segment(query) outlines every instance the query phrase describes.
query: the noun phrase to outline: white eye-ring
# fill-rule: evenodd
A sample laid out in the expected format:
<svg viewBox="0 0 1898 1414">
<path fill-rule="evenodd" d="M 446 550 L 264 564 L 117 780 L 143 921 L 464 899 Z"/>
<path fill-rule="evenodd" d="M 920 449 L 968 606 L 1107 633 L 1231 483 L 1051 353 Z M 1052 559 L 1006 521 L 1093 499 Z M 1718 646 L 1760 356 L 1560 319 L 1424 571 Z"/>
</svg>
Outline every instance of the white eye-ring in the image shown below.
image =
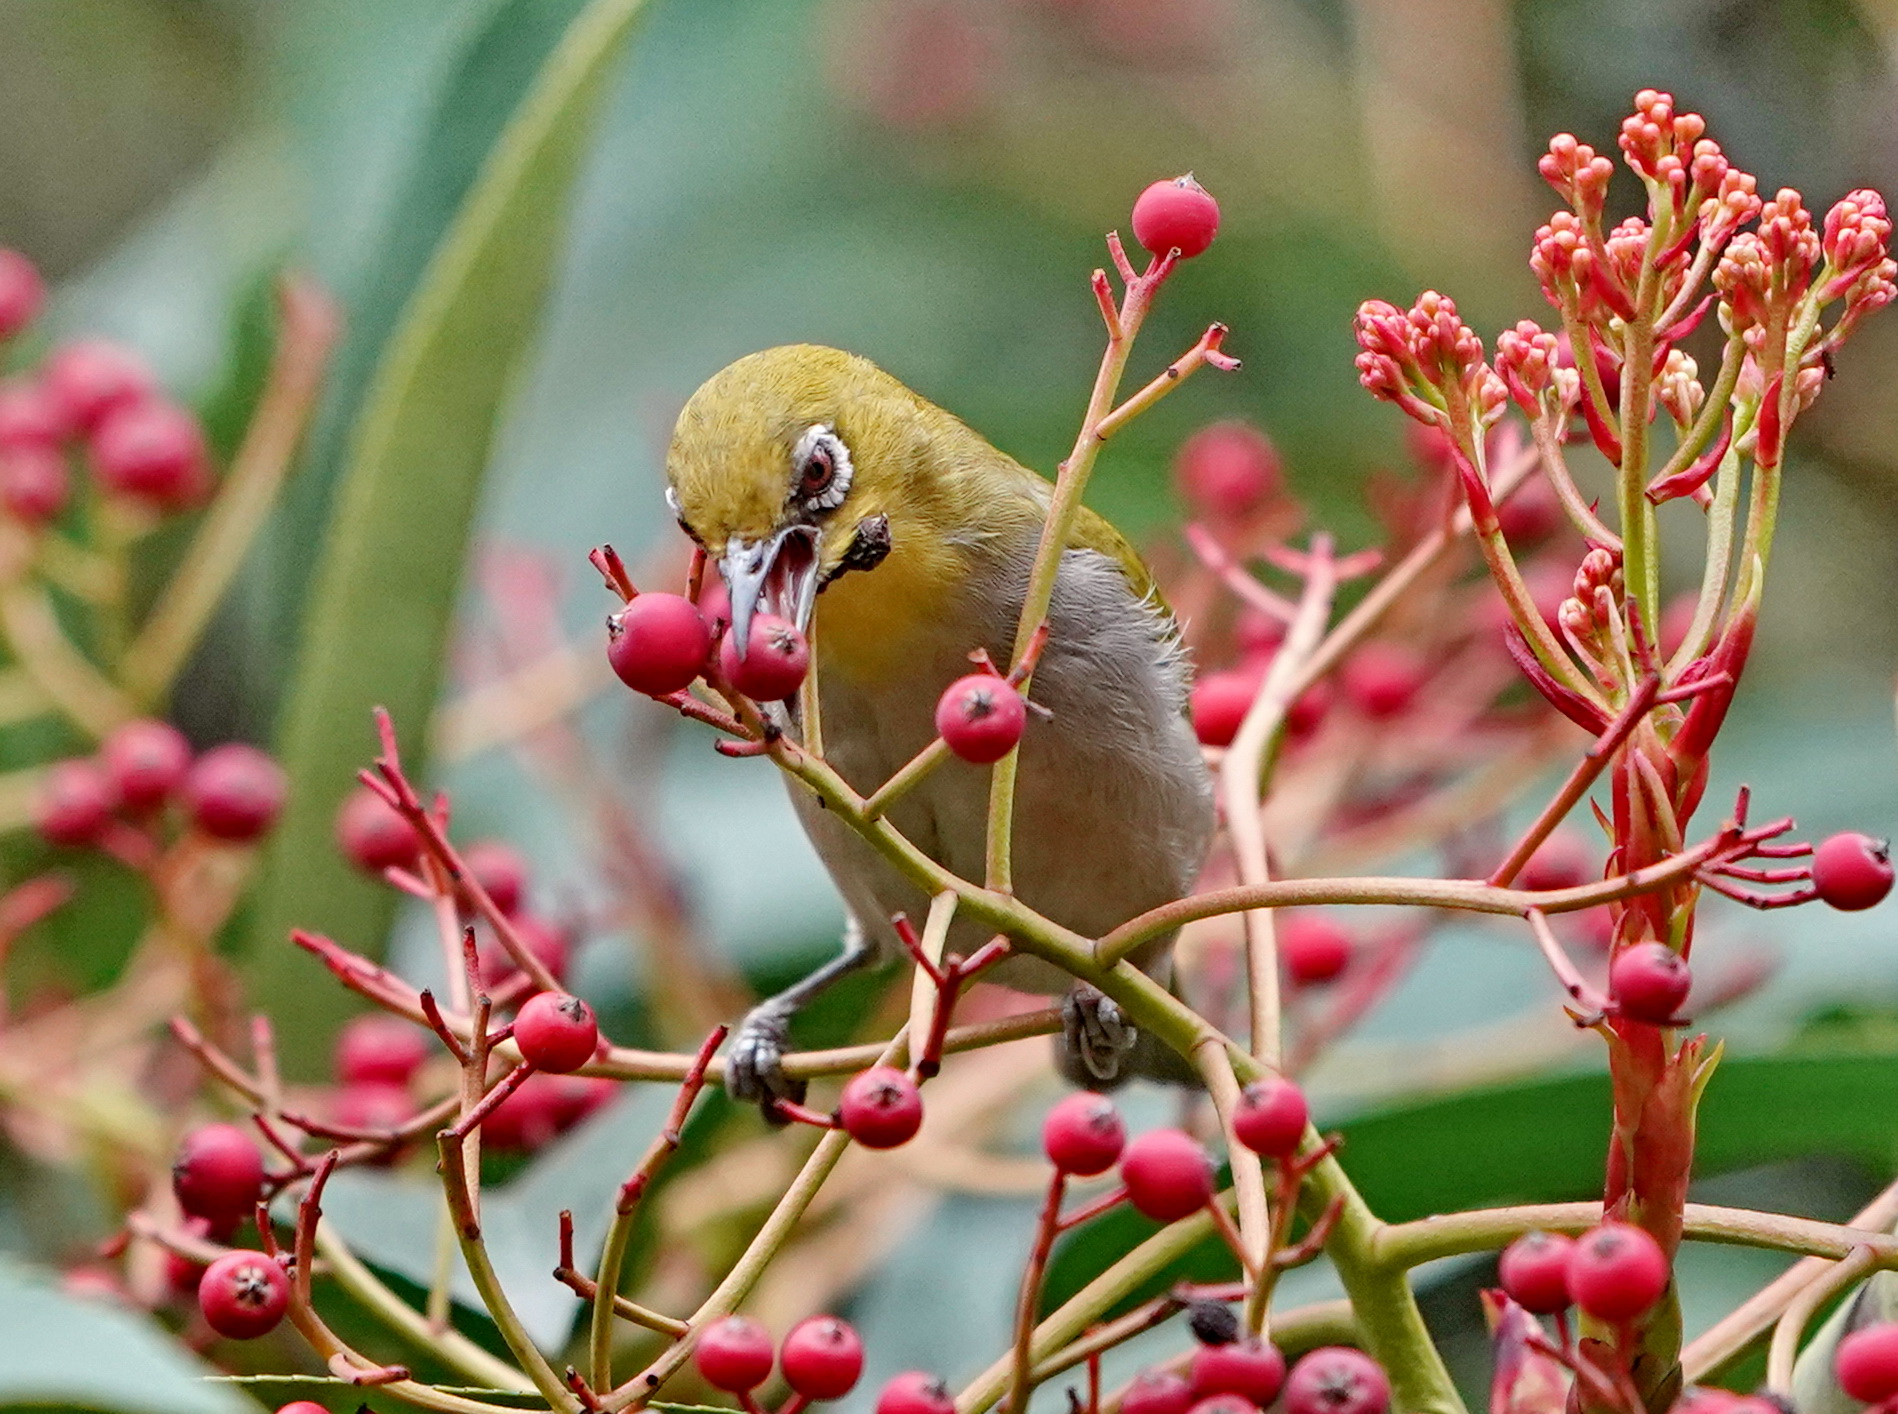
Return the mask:
<svg viewBox="0 0 1898 1414">
<path fill-rule="evenodd" d="M 853 469 L 849 451 L 832 427 L 826 424 L 814 424 L 801 434 L 792 452 L 793 476 L 791 499 L 800 503 L 807 512 L 816 513 L 833 510 L 842 504 L 849 490 Z"/>
</svg>

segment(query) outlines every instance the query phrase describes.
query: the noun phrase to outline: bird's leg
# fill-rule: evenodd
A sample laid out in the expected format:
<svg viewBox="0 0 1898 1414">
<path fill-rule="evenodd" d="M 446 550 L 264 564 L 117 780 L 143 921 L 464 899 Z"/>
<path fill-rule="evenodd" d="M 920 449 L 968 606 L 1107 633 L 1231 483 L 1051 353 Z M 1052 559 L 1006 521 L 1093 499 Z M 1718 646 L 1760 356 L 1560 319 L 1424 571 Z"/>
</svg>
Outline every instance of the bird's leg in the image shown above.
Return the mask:
<svg viewBox="0 0 1898 1414">
<path fill-rule="evenodd" d="M 1064 997 L 1062 1006 L 1063 1030 L 1056 1043 L 1058 1065 L 1067 1079 L 1084 1088 L 1099 1091 L 1113 1089 L 1136 1076 L 1174 1084 L 1196 1085 L 1200 1082 L 1191 1064 L 1157 1039 L 1141 1034 L 1112 1000 L 1086 983 L 1077 983 Z"/>
<path fill-rule="evenodd" d="M 841 953 L 788 988 L 753 1007 L 734 1032 L 727 1061 L 726 1088 L 734 1099 L 763 1104 L 768 1111 L 772 1100 L 781 1099 L 802 1103 L 806 1084 L 783 1074 L 782 1061 L 789 1048 L 789 1025 L 798 1011 L 832 984 L 877 960 L 877 951 L 868 941 L 854 916 L 848 920 Z"/>
</svg>

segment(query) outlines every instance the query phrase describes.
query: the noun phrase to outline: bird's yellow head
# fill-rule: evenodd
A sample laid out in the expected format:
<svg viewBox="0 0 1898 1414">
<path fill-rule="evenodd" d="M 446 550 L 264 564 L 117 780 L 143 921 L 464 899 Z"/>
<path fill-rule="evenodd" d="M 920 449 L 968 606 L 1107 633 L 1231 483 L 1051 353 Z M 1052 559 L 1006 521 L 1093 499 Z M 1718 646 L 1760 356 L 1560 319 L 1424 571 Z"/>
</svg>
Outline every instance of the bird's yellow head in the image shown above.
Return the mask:
<svg viewBox="0 0 1898 1414">
<path fill-rule="evenodd" d="M 922 615 L 960 575 L 968 525 L 996 512 L 980 482 L 1008 460 L 959 422 L 863 358 L 817 345 L 791 345 L 748 355 L 713 376 L 689 399 L 678 421 L 667 462 L 668 500 L 681 525 L 716 564 L 730 591 L 733 634 L 743 646 L 752 614 L 763 608 L 809 629 L 819 591 L 853 572 L 874 571 L 875 592 L 826 596 L 825 634 L 836 617 L 852 619 L 848 636 L 894 642 L 903 617 Z"/>
</svg>

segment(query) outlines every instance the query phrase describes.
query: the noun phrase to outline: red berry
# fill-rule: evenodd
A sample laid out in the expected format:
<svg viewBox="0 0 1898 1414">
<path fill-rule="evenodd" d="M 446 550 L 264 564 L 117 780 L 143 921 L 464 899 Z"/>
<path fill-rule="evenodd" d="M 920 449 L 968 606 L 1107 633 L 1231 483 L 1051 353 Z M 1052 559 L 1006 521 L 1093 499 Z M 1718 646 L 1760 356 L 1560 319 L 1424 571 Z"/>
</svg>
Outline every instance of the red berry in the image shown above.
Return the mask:
<svg viewBox="0 0 1898 1414">
<path fill-rule="evenodd" d="M 1285 1383 L 1284 1414 L 1387 1414 L 1391 1393 L 1388 1378 L 1380 1365 L 1368 1355 L 1351 1347 L 1332 1346 L 1313 1349 L 1297 1362 Z"/>
<path fill-rule="evenodd" d="M 895 1376 L 884 1385 L 875 1404 L 874 1414 L 955 1414 L 955 1402 L 942 1379 L 925 1372 L 909 1371 Z"/>
<path fill-rule="evenodd" d="M 170 1248 L 164 1250 L 164 1268 L 168 1287 L 172 1293 L 182 1296 L 195 1294 L 207 1264 L 198 1261 Z M 184 1223 L 186 1234 L 204 1240 L 211 1236 L 211 1225 L 201 1218 L 187 1218 Z"/>
<path fill-rule="evenodd" d="M 1845 911 L 1856 911 L 1869 908 L 1882 901 L 1891 890 L 1894 876 L 1888 842 L 1855 832 L 1846 832 L 1829 837 L 1815 848 L 1812 866 L 1812 884 L 1819 898 L 1833 907 Z"/>
<path fill-rule="evenodd" d="M 1576 1306 L 1597 1319 L 1610 1322 L 1631 1320 L 1652 1308 L 1666 1290 L 1669 1278 L 1669 1263 L 1655 1239 L 1641 1228 L 1611 1219 L 1578 1238 L 1569 1258 L 1566 1273 L 1570 1297 Z"/>
<path fill-rule="evenodd" d="M 198 1287 L 199 1306 L 208 1325 L 220 1335 L 233 1339 L 253 1339 L 268 1333 L 280 1323 L 289 1303 L 290 1288 L 287 1276 L 276 1261 L 255 1251 L 232 1251 L 220 1257 L 206 1268 Z"/>
<path fill-rule="evenodd" d="M 1510 545 L 1518 547 L 1545 539 L 1561 527 L 1565 520 L 1565 513 L 1552 485 L 1543 476 L 1532 476 L 1521 484 L 1516 491 L 1496 507 L 1499 528 Z"/>
<path fill-rule="evenodd" d="M 1181 447 L 1175 461 L 1175 482 L 1182 496 L 1194 513 L 1216 523 L 1239 521 L 1259 510 L 1276 496 L 1282 487 L 1281 458 L 1266 434 L 1242 421 L 1231 420 L 1213 423 L 1192 435 Z"/>
<path fill-rule="evenodd" d="M 333 1069 L 336 1079 L 344 1085 L 374 1082 L 405 1086 L 429 1056 L 431 1048 L 423 1030 L 405 1019 L 383 1012 L 370 1012 L 351 1018 L 340 1031 L 333 1052 Z"/>
<path fill-rule="evenodd" d="M 591 1007 L 581 999 L 566 993 L 542 992 L 531 997 L 521 1006 L 514 1023 L 513 1036 L 524 1058 L 540 1070 L 564 1074 L 578 1069 L 592 1059 L 599 1040 L 597 1020 Z"/>
<path fill-rule="evenodd" d="M 1263 1156 L 1283 1159 L 1295 1153 L 1309 1124 L 1309 1105 L 1300 1087 L 1282 1076 L 1269 1076 L 1245 1087 L 1233 1115 L 1234 1132 L 1243 1145 Z"/>
<path fill-rule="evenodd" d="M 1569 830 L 1557 830 L 1537 848 L 1520 872 L 1516 886 L 1533 891 L 1550 891 L 1577 887 L 1596 877 L 1598 870 L 1592 850 L 1581 836 Z"/>
<path fill-rule="evenodd" d="M 300 1400 L 287 1403 L 277 1409 L 276 1414 L 328 1414 L 327 1408 L 313 1401 Z"/>
<path fill-rule="evenodd" d="M 720 668 L 725 681 L 739 692 L 759 702 L 779 701 L 794 694 L 802 683 L 809 669 L 809 647 L 802 633 L 788 621 L 771 614 L 757 614 L 751 620 L 744 659 L 739 659 L 735 637 L 728 633 L 720 645 Z"/>
<path fill-rule="evenodd" d="M 528 867 L 522 856 L 510 846 L 499 840 L 480 840 L 459 851 L 466 872 L 488 895 L 500 912 L 511 917 L 520 908 L 528 879 Z"/>
<path fill-rule="evenodd" d="M 770 1335 L 761 1324 L 745 1316 L 729 1315 L 716 1320 L 704 1329 L 694 1349 L 694 1361 L 701 1376 L 714 1387 L 730 1393 L 746 1393 L 769 1378 L 774 1362 L 773 1344 Z"/>
<path fill-rule="evenodd" d="M 209 1123 L 190 1132 L 181 1143 L 172 1168 L 173 1189 L 184 1213 L 205 1219 L 215 1230 L 228 1230 L 252 1214 L 263 1192 L 265 1172 L 261 1151 L 244 1130 L 230 1123 Z"/>
<path fill-rule="evenodd" d="M 35 265 L 24 255 L 11 249 L 0 248 L 0 342 L 9 339 L 31 324 L 43 307 L 45 294 L 43 282 Z"/>
<path fill-rule="evenodd" d="M 1300 740 L 1310 735 L 1320 727 L 1334 700 L 1335 690 L 1329 680 L 1320 680 L 1295 699 L 1286 712 L 1285 723 L 1287 733 L 1293 740 Z"/>
<path fill-rule="evenodd" d="M 119 404 L 108 411 L 92 430 L 89 448 L 99 480 L 106 490 L 165 508 L 177 508 L 195 503 L 209 487 L 208 452 L 198 419 L 173 403 L 154 397 Z"/>
<path fill-rule="evenodd" d="M 57 451 L 70 430 L 62 407 L 51 395 L 42 381 L 17 377 L 0 382 L 0 449 L 14 450 L 30 447 L 45 451 Z"/>
<path fill-rule="evenodd" d="M 1200 1396 L 1219 1394 L 1238 1395 L 1262 1408 L 1276 1398 L 1286 1378 L 1286 1361 L 1275 1345 L 1250 1335 L 1244 1339 L 1221 1345 L 1202 1345 L 1194 1352 L 1189 1369 L 1193 1391 Z"/>
<path fill-rule="evenodd" d="M 1886 1321 L 1864 1327 L 1845 1336 L 1839 1343 L 1835 1353 L 1835 1370 L 1841 1389 L 1851 1398 L 1867 1403 L 1879 1403 L 1898 1395 L 1898 1323 Z"/>
<path fill-rule="evenodd" d="M 572 1074 L 547 1077 L 552 1086 L 556 1118 L 562 1130 L 577 1124 L 601 1108 L 618 1093 L 618 1083 L 607 1077 L 586 1077 Z"/>
<path fill-rule="evenodd" d="M 0 444 L 0 503 L 12 517 L 30 526 L 42 526 L 57 518 L 67 503 L 70 487 L 66 456 L 57 449 L 33 446 L 6 447 Z"/>
<path fill-rule="evenodd" d="M 566 933 L 555 924 L 521 912 L 510 919 L 516 936 L 529 955 L 539 960 L 556 981 L 564 979 L 570 960 L 570 948 Z M 478 975 L 483 986 L 494 988 L 517 976 L 519 971 L 513 958 L 497 940 L 482 947 L 478 955 Z"/>
<path fill-rule="evenodd" d="M 59 407 L 67 426 L 88 431 L 114 407 L 151 396 L 156 384 L 143 359 L 124 347 L 104 340 L 82 340 L 59 346 L 47 358 L 44 371 L 46 388 Z"/>
<path fill-rule="evenodd" d="M 1295 985 L 1305 986 L 1321 984 L 1337 979 L 1348 967 L 1354 948 L 1352 935 L 1328 914 L 1295 910 L 1283 916 L 1278 931 L 1278 947 L 1289 978 Z"/>
<path fill-rule="evenodd" d="M 1151 184 L 1137 198 L 1132 211 L 1132 226 L 1139 243 L 1158 258 L 1177 248 L 1182 259 L 1195 256 L 1207 249 L 1216 235 L 1220 216 L 1218 202 L 1189 174 Z"/>
<path fill-rule="evenodd" d="M 856 1075 L 844 1086 L 838 1111 L 843 1129 L 856 1141 L 871 1149 L 889 1149 L 905 1143 L 917 1133 L 923 1120 L 923 1105 L 918 1087 L 905 1072 L 889 1066 L 875 1066 Z"/>
<path fill-rule="evenodd" d="M 1231 1393 L 1219 1393 L 1199 1399 L 1189 1407 L 1188 1414 L 1259 1414 L 1258 1406 L 1245 1397 Z"/>
<path fill-rule="evenodd" d="M 1692 978 L 1688 963 L 1670 947 L 1657 941 L 1648 941 L 1623 949 L 1611 962 L 1609 973 L 1610 992 L 1617 1007 L 1622 1014 L 1635 1020 L 1661 1026 L 1674 1018 L 1690 991 Z"/>
<path fill-rule="evenodd" d="M 1120 1403 L 1121 1414 L 1187 1414 L 1195 1402 L 1193 1388 L 1183 1376 L 1168 1370 L 1147 1370 L 1136 1375 L 1123 1392 Z"/>
<path fill-rule="evenodd" d="M 1214 1168 L 1208 1152 L 1192 1137 L 1177 1129 L 1159 1129 L 1137 1136 L 1128 1145 L 1119 1169 L 1130 1203 L 1145 1216 L 1160 1222 L 1172 1222 L 1202 1209 L 1214 1193 Z"/>
<path fill-rule="evenodd" d="M 701 673 L 711 648 L 711 630 L 697 607 L 683 597 L 665 593 L 642 593 L 608 620 L 608 660 L 619 678 L 634 690 L 654 696 L 665 696 L 689 686 Z"/>
<path fill-rule="evenodd" d="M 535 1150 L 571 1126 L 577 1119 L 572 1097 L 564 1090 L 569 1078 L 550 1074 L 536 1074 L 531 1076 L 493 1110 L 480 1125 L 484 1141 L 498 1152 Z"/>
<path fill-rule="evenodd" d="M 1564 1235 L 1532 1230 L 1504 1249 L 1499 1262 L 1499 1279 L 1506 1293 L 1527 1311 L 1538 1315 L 1551 1314 L 1566 1309 L 1570 1303 L 1566 1269 L 1574 1246 L 1573 1240 Z"/>
<path fill-rule="evenodd" d="M 40 835 L 50 843 L 67 847 L 79 847 L 92 843 L 108 825 L 118 802 L 106 772 L 93 760 L 80 758 L 58 762 L 50 767 L 41 783 L 36 804 L 35 823 Z"/>
<path fill-rule="evenodd" d="M 192 762 L 191 747 L 182 733 L 168 723 L 154 719 L 136 719 L 115 729 L 102 743 L 99 760 L 125 808 L 135 812 L 147 811 L 162 805 L 183 782 Z"/>
<path fill-rule="evenodd" d="M 416 1110 L 406 1087 L 384 1081 L 360 1081 L 346 1084 L 335 1096 L 330 1106 L 331 1118 L 339 1125 L 355 1130 L 384 1131 L 396 1129 L 413 1118 Z"/>
<path fill-rule="evenodd" d="M 779 1363 L 784 1379 L 795 1394 L 814 1400 L 834 1400 L 849 1392 L 859 1380 L 865 1359 L 860 1336 L 850 1324 L 832 1315 L 815 1315 L 795 1325 L 786 1336 L 779 1351 Z"/>
<path fill-rule="evenodd" d="M 1366 644 L 1346 660 L 1341 669 L 1342 686 L 1346 697 L 1363 715 L 1375 719 L 1385 719 L 1399 715 L 1409 707 L 1428 677 L 1430 665 L 1421 653 L 1406 644 L 1385 641 Z"/>
<path fill-rule="evenodd" d="M 1217 747 L 1231 746 L 1261 686 L 1262 674 L 1249 668 L 1239 668 L 1210 673 L 1200 679 L 1193 688 L 1190 703 L 1191 716 L 1195 732 L 1202 744 Z"/>
<path fill-rule="evenodd" d="M 935 712 L 936 730 L 957 757 L 976 764 L 987 764 L 1002 759 L 1022 737 L 1026 719 L 1026 707 L 1017 689 L 1001 677 L 978 672 L 958 679 L 943 692 Z"/>
<path fill-rule="evenodd" d="M 197 828 L 214 839 L 242 843 L 254 842 L 272 829 L 283 807 L 287 786 L 284 771 L 269 755 L 248 744 L 232 742 L 209 749 L 192 764 L 183 784 L 184 805 Z"/>
<path fill-rule="evenodd" d="M 414 828 L 402 814 L 382 796 L 367 786 L 362 784 L 345 799 L 336 816 L 335 833 L 339 848 L 356 868 L 378 876 L 389 867 L 413 869 L 419 860 L 420 843 Z"/>
<path fill-rule="evenodd" d="M 1090 1092 L 1079 1092 L 1065 1097 L 1050 1110 L 1042 1127 L 1043 1150 L 1056 1169 L 1067 1174 L 1090 1176 L 1104 1172 L 1118 1162 L 1126 1143 L 1125 1125 L 1116 1106 L 1105 1096 Z"/>
</svg>

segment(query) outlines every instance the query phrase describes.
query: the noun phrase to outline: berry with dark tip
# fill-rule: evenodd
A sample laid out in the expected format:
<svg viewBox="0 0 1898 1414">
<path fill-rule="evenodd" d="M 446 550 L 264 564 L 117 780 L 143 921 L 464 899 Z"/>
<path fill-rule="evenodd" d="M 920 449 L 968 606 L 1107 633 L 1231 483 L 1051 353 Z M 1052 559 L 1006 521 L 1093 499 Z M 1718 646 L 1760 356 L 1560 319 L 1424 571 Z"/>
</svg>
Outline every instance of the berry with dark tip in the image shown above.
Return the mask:
<svg viewBox="0 0 1898 1414">
<path fill-rule="evenodd" d="M 1650 1310 L 1665 1292 L 1669 1278 L 1669 1265 L 1657 1241 L 1643 1229 L 1611 1219 L 1578 1238 L 1565 1267 L 1570 1299 L 1584 1312 L 1600 1320 L 1614 1322 L 1630 1320 Z"/>
<path fill-rule="evenodd" d="M 244 1130 L 230 1123 L 210 1123 L 189 1132 L 181 1143 L 172 1167 L 173 1188 L 182 1210 L 188 1215 L 205 1219 L 215 1231 L 227 1231 L 252 1214 L 263 1192 L 265 1169 L 260 1149 Z"/>
<path fill-rule="evenodd" d="M 727 1315 L 705 1327 L 694 1349 L 694 1362 L 701 1376 L 714 1387 L 730 1393 L 747 1393 L 769 1378 L 774 1362 L 773 1346 L 769 1333 L 756 1321 L 740 1315 Z"/>
<path fill-rule="evenodd" d="M 1835 1353 L 1835 1371 L 1841 1389 L 1851 1398 L 1867 1403 L 1881 1403 L 1898 1395 L 1898 1323 L 1886 1321 L 1870 1325 L 1846 1335 L 1839 1343 Z"/>
<path fill-rule="evenodd" d="M 794 624 L 774 614 L 757 614 L 750 621 L 745 657 L 739 658 L 736 637 L 728 632 L 719 648 L 720 670 L 727 684 L 757 702 L 778 702 L 796 693 L 808 672 L 810 659 L 808 642 Z"/>
<path fill-rule="evenodd" d="M 57 518 L 66 506 L 70 491 L 70 479 L 65 455 L 55 448 L 32 445 L 9 447 L 0 444 L 0 504 L 17 520 L 31 527 L 44 526 Z"/>
<path fill-rule="evenodd" d="M 195 503 L 209 487 L 208 454 L 203 431 L 196 418 L 178 406 L 160 398 L 150 397 L 119 404 L 107 411 L 92 430 L 89 445 L 93 465 L 101 485 L 110 492 L 169 510 Z"/>
<path fill-rule="evenodd" d="M 1353 936 L 1327 913 L 1294 910 L 1283 918 L 1278 931 L 1279 950 L 1289 981 L 1298 986 L 1322 985 L 1342 975 L 1349 965 L 1354 949 Z"/>
<path fill-rule="evenodd" d="M 197 828 L 212 838 L 235 843 L 251 843 L 269 832 L 282 811 L 288 783 L 282 768 L 266 753 L 245 743 L 232 742 L 209 749 L 193 763 L 182 785 L 183 804 Z"/>
<path fill-rule="evenodd" d="M 1196 1395 L 1236 1394 L 1262 1408 L 1275 1400 L 1285 1380 L 1286 1361 L 1276 1346 L 1254 1335 L 1227 1344 L 1203 1346 L 1194 1352 L 1189 1367 L 1189 1378 Z"/>
<path fill-rule="evenodd" d="M 513 1035 L 523 1057 L 537 1068 L 554 1074 L 575 1071 L 592 1059 L 598 1044 L 598 1021 L 591 1007 L 581 998 L 566 993 L 542 992 L 530 997 L 521 1007 L 515 1021 Z"/>
<path fill-rule="evenodd" d="M 608 659 L 615 672 L 628 687 L 651 696 L 665 696 L 684 689 L 700 676 L 711 649 L 712 631 L 697 606 L 681 596 L 656 592 L 640 594 L 608 620 Z"/>
<path fill-rule="evenodd" d="M 956 1404 L 945 1383 L 938 1377 L 923 1371 L 909 1371 L 894 1376 L 884 1385 L 877 1398 L 874 1414 L 955 1414 Z"/>
<path fill-rule="evenodd" d="M 1390 1383 L 1382 1367 L 1373 1358 L 1351 1347 L 1331 1346 L 1314 1349 L 1301 1358 L 1291 1371 L 1284 1388 L 1284 1414 L 1386 1414 L 1390 1406 Z"/>
<path fill-rule="evenodd" d="M 332 1062 L 335 1078 L 344 1085 L 376 1082 L 398 1086 L 406 1085 L 427 1059 L 431 1049 L 425 1034 L 418 1026 L 402 1018 L 383 1012 L 370 1012 L 352 1018 L 342 1027 L 334 1047 Z"/>
<path fill-rule="evenodd" d="M 1812 865 L 1812 883 L 1817 896 L 1832 907 L 1845 911 L 1856 911 L 1870 908 L 1883 900 L 1892 888 L 1894 873 L 1888 842 L 1855 832 L 1846 832 L 1829 837 L 1815 848 Z"/>
<path fill-rule="evenodd" d="M 198 1286 L 199 1307 L 208 1325 L 220 1335 L 233 1339 L 253 1339 L 266 1334 L 278 1325 L 288 1307 L 290 1288 L 287 1276 L 277 1261 L 255 1251 L 232 1251 L 218 1258 L 205 1269 Z"/>
<path fill-rule="evenodd" d="M 193 758 L 189 742 L 177 728 L 157 719 L 136 719 L 117 727 L 103 740 L 98 758 L 125 809 L 141 813 L 161 806 L 183 783 Z"/>
<path fill-rule="evenodd" d="M 48 394 L 57 402 L 67 425 L 79 431 L 90 431 L 110 410 L 127 403 L 142 400 L 155 392 L 155 381 L 148 367 L 137 354 L 108 340 L 74 341 L 55 348 L 46 361 L 43 376 Z"/>
<path fill-rule="evenodd" d="M 1183 1376 L 1168 1370 L 1146 1370 L 1135 1376 L 1126 1387 L 1120 1402 L 1121 1414 L 1188 1414 L 1195 1401 L 1192 1387 Z"/>
<path fill-rule="evenodd" d="M 1239 1318 L 1234 1309 L 1224 1302 L 1209 1299 L 1190 1302 L 1188 1309 L 1188 1326 L 1195 1339 L 1202 1344 L 1213 1345 L 1228 1344 L 1238 1339 L 1241 1333 Z"/>
<path fill-rule="evenodd" d="M 1179 1129 L 1159 1129 L 1137 1136 L 1128 1145 L 1119 1169 L 1131 1204 L 1147 1218 L 1170 1223 L 1200 1210 L 1211 1200 L 1214 1190 L 1213 1162 L 1203 1146 Z"/>
<path fill-rule="evenodd" d="M 520 854 L 505 842 L 489 839 L 474 842 L 460 852 L 465 871 L 486 893 L 501 913 L 511 917 L 520 909 L 528 878 L 528 866 Z"/>
<path fill-rule="evenodd" d="M 848 1393 L 860 1378 L 865 1356 L 860 1336 L 849 1323 L 829 1314 L 809 1317 L 792 1328 L 780 1346 L 779 1363 L 783 1377 L 795 1394 L 811 1400 L 834 1400 Z"/>
<path fill-rule="evenodd" d="M 1210 246 L 1218 230 L 1220 215 L 1218 203 L 1190 173 L 1153 183 L 1136 198 L 1132 213 L 1132 228 L 1139 243 L 1157 258 L 1177 249 L 1182 259 L 1198 255 Z"/>
<path fill-rule="evenodd" d="M 905 1143 L 919 1131 L 923 1118 L 923 1104 L 917 1084 L 903 1071 L 888 1066 L 875 1066 L 856 1075 L 843 1088 L 838 1113 L 842 1128 L 857 1142 L 871 1149 L 889 1149 Z"/>
<path fill-rule="evenodd" d="M 1570 1303 L 1567 1279 L 1567 1265 L 1574 1246 L 1573 1240 L 1564 1235 L 1533 1230 L 1517 1239 L 1504 1249 L 1499 1262 L 1499 1279 L 1505 1292 L 1524 1309 L 1534 1314 L 1543 1315 L 1565 1310 Z"/>
<path fill-rule="evenodd" d="M 106 773 L 91 759 L 73 759 L 54 763 L 43 777 L 35 806 L 35 826 L 47 842 L 64 847 L 80 847 L 93 843 L 107 827 L 118 802 Z"/>
<path fill-rule="evenodd" d="M 45 295 L 44 284 L 37 268 L 32 261 L 18 251 L 0 246 L 0 341 L 10 339 L 31 324 L 43 307 Z"/>
<path fill-rule="evenodd" d="M 1194 513 L 1216 524 L 1241 520 L 1262 508 L 1276 496 L 1282 486 L 1281 461 L 1278 451 L 1265 434 L 1244 421 L 1230 420 L 1211 424 L 1190 436 L 1182 445 L 1175 461 L 1175 480 L 1180 493 Z"/>
<path fill-rule="evenodd" d="M 1309 1106 L 1301 1088 L 1295 1083 L 1281 1076 L 1270 1076 L 1245 1086 L 1233 1115 L 1234 1133 L 1246 1147 L 1263 1156 L 1282 1159 L 1295 1153 L 1309 1124 Z"/>
<path fill-rule="evenodd" d="M 1079 1092 L 1061 1099 L 1049 1112 L 1042 1127 L 1043 1149 L 1053 1166 L 1062 1173 L 1091 1177 L 1110 1169 L 1120 1157 L 1126 1142 L 1125 1126 L 1117 1107 L 1105 1096 L 1091 1092 Z"/>
<path fill-rule="evenodd" d="M 992 674 L 975 673 L 959 678 L 944 691 L 936 707 L 935 722 L 937 732 L 956 756 L 971 763 L 986 764 L 1002 759 L 1019 741 L 1026 725 L 1026 707 L 1016 687 Z"/>
<path fill-rule="evenodd" d="M 1675 1017 L 1690 992 L 1693 978 L 1688 963 L 1672 949 L 1658 941 L 1646 941 L 1624 949 L 1611 962 L 1609 976 L 1611 997 L 1621 1014 L 1636 1020 L 1660 1026 Z"/>
<path fill-rule="evenodd" d="M 413 827 L 403 815 L 380 794 L 363 784 L 346 797 L 336 816 L 335 835 L 340 851 L 357 869 L 379 876 L 389 867 L 414 869 L 420 856 L 420 841 Z"/>
</svg>

